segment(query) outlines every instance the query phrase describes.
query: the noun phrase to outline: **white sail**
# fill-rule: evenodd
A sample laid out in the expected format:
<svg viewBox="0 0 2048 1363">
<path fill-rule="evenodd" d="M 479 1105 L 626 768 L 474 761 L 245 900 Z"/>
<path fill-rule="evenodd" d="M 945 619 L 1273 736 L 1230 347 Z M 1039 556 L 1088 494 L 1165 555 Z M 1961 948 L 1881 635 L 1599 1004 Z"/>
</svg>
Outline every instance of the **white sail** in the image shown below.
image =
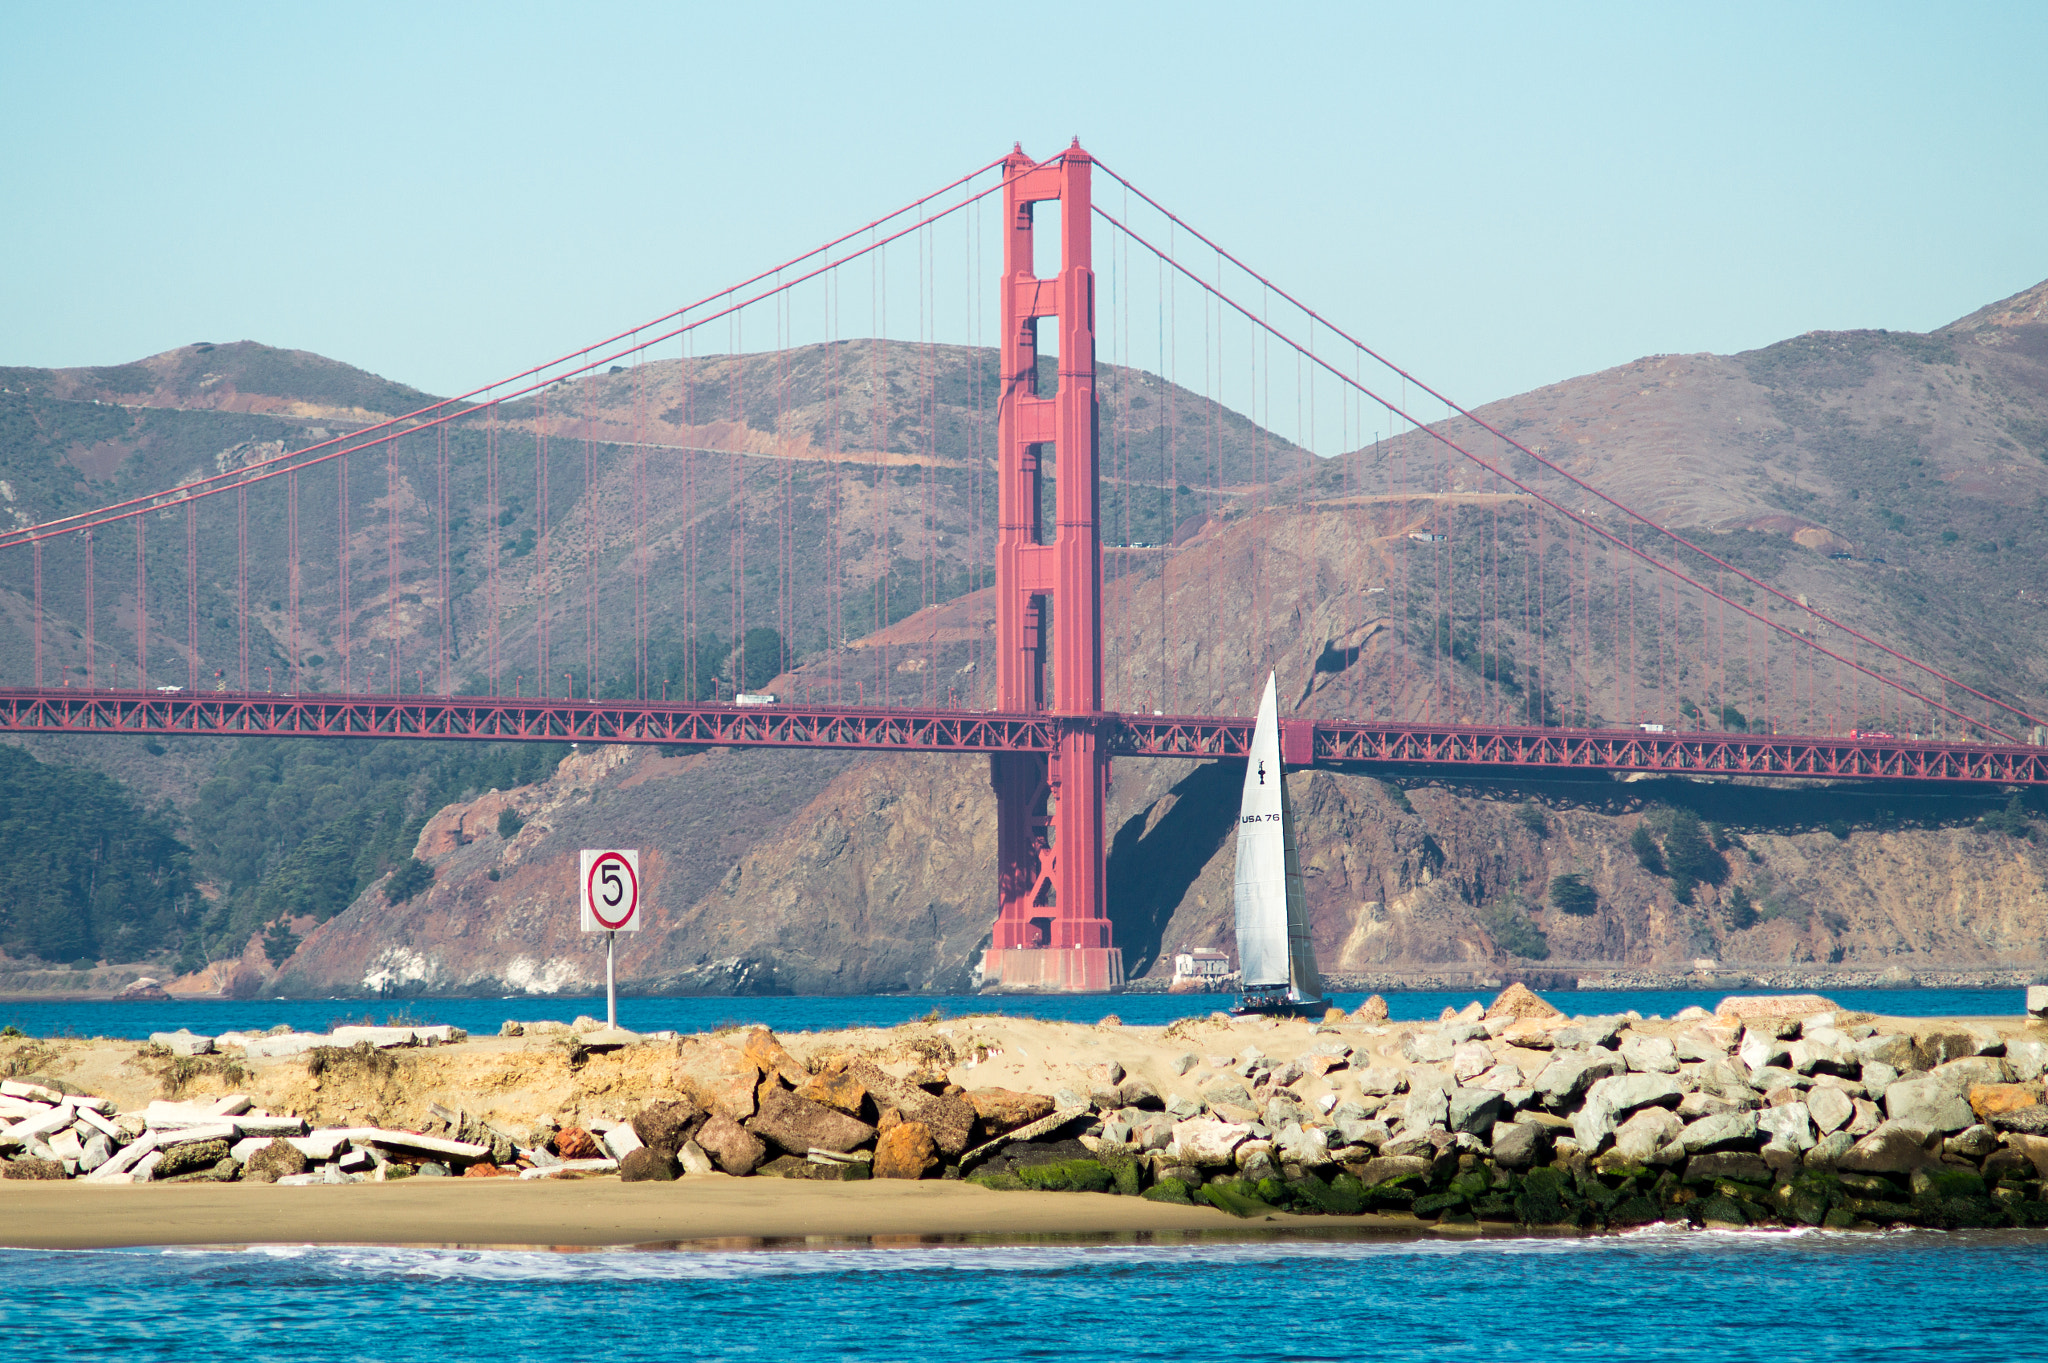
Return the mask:
<svg viewBox="0 0 2048 1363">
<path fill-rule="evenodd" d="M 1320 980 L 1308 931 L 1304 888 L 1280 759 L 1275 678 L 1270 675 L 1259 708 L 1249 755 L 1240 812 L 1235 891 L 1236 927 L 1243 989 L 1248 993 L 1285 987 L 1292 1002 L 1312 1001 L 1321 998 Z"/>
</svg>

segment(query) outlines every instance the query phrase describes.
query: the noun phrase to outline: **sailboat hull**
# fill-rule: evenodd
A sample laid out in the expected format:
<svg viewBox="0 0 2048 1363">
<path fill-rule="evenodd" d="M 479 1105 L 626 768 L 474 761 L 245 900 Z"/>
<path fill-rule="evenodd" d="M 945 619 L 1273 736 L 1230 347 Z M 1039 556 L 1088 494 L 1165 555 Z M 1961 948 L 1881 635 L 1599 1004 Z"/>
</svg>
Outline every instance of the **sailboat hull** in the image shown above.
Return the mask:
<svg viewBox="0 0 2048 1363">
<path fill-rule="evenodd" d="M 1332 1006 L 1327 999 L 1321 998 L 1303 1000 L 1291 998 L 1284 990 L 1276 994 L 1246 993 L 1227 1011 L 1234 1016 L 1268 1016 L 1321 1018 Z"/>
</svg>

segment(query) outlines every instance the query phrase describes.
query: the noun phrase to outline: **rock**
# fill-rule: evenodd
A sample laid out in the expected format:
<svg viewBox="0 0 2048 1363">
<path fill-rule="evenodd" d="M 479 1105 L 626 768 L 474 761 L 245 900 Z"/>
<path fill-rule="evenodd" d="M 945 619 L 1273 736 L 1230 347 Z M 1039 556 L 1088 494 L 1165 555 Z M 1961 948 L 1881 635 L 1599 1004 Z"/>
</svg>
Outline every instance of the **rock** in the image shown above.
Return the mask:
<svg viewBox="0 0 2048 1363">
<path fill-rule="evenodd" d="M 1596 1048 L 1611 1049 L 1618 1045 L 1619 1032 L 1628 1024 L 1623 1017 L 1617 1015 L 1590 1018 L 1554 1032 L 1554 1047 L 1559 1051 Z"/>
<path fill-rule="evenodd" d="M 1931 1134 L 1926 1128 L 1897 1121 L 1887 1121 L 1859 1141 L 1835 1162 L 1839 1170 L 1863 1173 L 1903 1173 L 1939 1162 L 1925 1148 Z"/>
<path fill-rule="evenodd" d="M 1411 1090 L 1402 1119 L 1403 1132 L 1419 1131 L 1447 1124 L 1449 1108 L 1449 1092 L 1444 1088 L 1436 1086 L 1442 1080 L 1437 1076 L 1417 1076 L 1418 1085 L 1429 1079 L 1437 1083 Z M 1498 1094 L 1492 1096 L 1498 1101 Z"/>
<path fill-rule="evenodd" d="M 95 1131 L 84 1143 L 78 1161 L 78 1171 L 81 1175 L 88 1174 L 107 1162 L 113 1155 L 112 1139 L 104 1133 Z"/>
<path fill-rule="evenodd" d="M 1679 1143 L 1688 1156 L 1729 1149 L 1747 1149 L 1757 1142 L 1757 1118 L 1751 1112 L 1735 1112 L 1703 1118 L 1684 1127 L 1679 1135 Z"/>
<path fill-rule="evenodd" d="M 921 1122 L 905 1120 L 883 1134 L 877 1142 L 872 1170 L 873 1178 L 918 1179 L 940 1164 L 938 1149 L 928 1129 Z"/>
<path fill-rule="evenodd" d="M 2005 1057 L 2016 1082 L 2030 1082 L 2040 1079 L 2048 1068 L 2048 1042 L 2030 1039 L 2008 1041 Z"/>
<path fill-rule="evenodd" d="M 684 1174 L 694 1176 L 706 1175 L 715 1172 L 713 1162 L 694 1138 L 684 1142 L 677 1152 L 677 1160 Z"/>
<path fill-rule="evenodd" d="M 1839 1130 L 1821 1137 L 1805 1155 L 1804 1163 L 1810 1168 L 1829 1170 L 1836 1168 L 1840 1158 L 1853 1148 L 1857 1139 L 1845 1131 Z"/>
<path fill-rule="evenodd" d="M 1274 1143 L 1282 1161 L 1312 1168 L 1329 1162 L 1329 1150 L 1326 1136 L 1321 1128 L 1291 1123 L 1276 1130 Z"/>
<path fill-rule="evenodd" d="M 1853 1113 L 1850 1123 L 1846 1129 L 1852 1136 L 1861 1137 L 1874 1131 L 1883 1119 L 1883 1115 L 1877 1104 L 1865 1099 L 1852 1099 Z"/>
<path fill-rule="evenodd" d="M 1487 1020 L 1501 1019 L 1556 1018 L 1564 1016 L 1559 1010 L 1519 981 L 1501 991 L 1487 1008 L 1485 1014 Z"/>
<path fill-rule="evenodd" d="M 1651 1106 L 1676 1106 L 1683 1095 L 1676 1082 L 1661 1074 L 1636 1073 L 1605 1077 L 1592 1084 L 1573 1123 L 1574 1138 L 1588 1154 L 1597 1153 L 1607 1137 L 1614 1133 L 1618 1119 L 1640 1108 Z"/>
<path fill-rule="evenodd" d="M 1678 1140 L 1684 1127 L 1683 1121 L 1673 1112 L 1663 1107 L 1652 1106 L 1639 1109 L 1615 1130 L 1613 1154 L 1624 1163 L 1640 1165 L 1653 1162 L 1661 1152 Z"/>
<path fill-rule="evenodd" d="M 1164 1111 L 1164 1102 L 1156 1088 L 1148 1081 L 1140 1077 L 1128 1077 L 1118 1087 L 1125 1108 L 1136 1108 L 1143 1111 Z"/>
<path fill-rule="evenodd" d="M 627 1154 L 645 1147 L 630 1123 L 611 1124 L 599 1134 L 600 1143 L 604 1148 L 605 1155 L 614 1160 L 623 1160 Z"/>
<path fill-rule="evenodd" d="M 1251 1136 L 1249 1125 L 1225 1122 L 1212 1117 L 1199 1117 L 1176 1123 L 1173 1129 L 1173 1145 L 1178 1151 L 1181 1162 L 1203 1167 L 1213 1167 L 1231 1165 L 1236 1148 Z"/>
<path fill-rule="evenodd" d="M 1915 1038 L 1912 1069 L 1930 1070 L 1954 1060 L 1983 1054 L 1984 1036 L 1974 1031 L 1953 1030 L 1924 1033 Z"/>
<path fill-rule="evenodd" d="M 1560 1109 L 1582 1094 L 1597 1080 L 1624 1073 L 1626 1064 L 1619 1055 L 1603 1050 L 1560 1050 L 1536 1078 L 1533 1085 L 1540 1100 L 1553 1110 Z"/>
<path fill-rule="evenodd" d="M 1629 1070 L 1642 1073 L 1675 1074 L 1678 1070 L 1678 1055 L 1673 1041 L 1668 1038 L 1640 1036 L 1631 1033 L 1622 1039 L 1619 1050 Z"/>
<path fill-rule="evenodd" d="M 222 1161 L 230 1158 L 229 1140 L 216 1138 L 206 1140 L 188 1141 L 165 1148 L 153 1174 L 154 1180 L 161 1181 L 191 1172 L 211 1170 Z"/>
<path fill-rule="evenodd" d="M 631 1119 L 631 1128 L 643 1146 L 673 1156 L 694 1133 L 707 1117 L 693 1101 L 678 1100 L 653 1104 Z"/>
<path fill-rule="evenodd" d="M 789 1052 L 768 1028 L 756 1026 L 747 1033 L 741 1043 L 741 1055 L 745 1061 L 764 1074 L 779 1074 L 794 1087 L 801 1084 L 810 1077 L 810 1070 Z"/>
<path fill-rule="evenodd" d="M 152 1044 L 163 1046 L 174 1056 L 190 1057 L 213 1054 L 216 1049 L 214 1038 L 195 1034 L 184 1027 L 176 1031 L 151 1033 L 150 1040 Z"/>
<path fill-rule="evenodd" d="M 1434 1031 L 1406 1037 L 1402 1040 L 1400 1050 L 1404 1058 L 1415 1064 L 1440 1064 L 1451 1059 L 1457 1044 L 1441 1031 Z"/>
<path fill-rule="evenodd" d="M 1815 1142 L 1807 1104 L 1802 1101 L 1766 1108 L 1757 1112 L 1755 1118 L 1758 1131 L 1767 1135 L 1769 1146 L 1799 1151 L 1810 1149 Z"/>
<path fill-rule="evenodd" d="M 1944 1153 L 1958 1156 L 1976 1162 L 1981 1161 L 2000 1147 L 1998 1135 L 1990 1126 L 1978 1123 L 1947 1139 L 1942 1146 Z"/>
<path fill-rule="evenodd" d="M 1854 1078 L 1860 1071 L 1860 1059 L 1836 1046 L 1809 1036 L 1791 1043 L 1787 1049 L 1789 1066 L 1800 1075 L 1828 1074 Z"/>
<path fill-rule="evenodd" d="M 1501 1092 L 1489 1089 L 1460 1087 L 1451 1091 L 1448 1098 L 1444 1124 L 1453 1132 L 1466 1132 L 1485 1140 L 1496 1125 L 1507 1113 L 1505 1098 Z"/>
<path fill-rule="evenodd" d="M 795 1093 L 800 1098 L 832 1108 L 856 1119 L 862 1115 L 868 1096 L 865 1088 L 853 1077 L 840 1070 L 813 1076 L 795 1088 Z"/>
<path fill-rule="evenodd" d="M 1727 996 L 1716 1005 L 1715 1016 L 1723 1020 L 1796 1021 L 1816 1013 L 1832 1013 L 1841 1011 L 1836 1004 L 1818 995 L 1792 995 Z"/>
<path fill-rule="evenodd" d="M 1990 1123 L 1997 1131 L 2034 1136 L 2048 1136 L 2048 1106 L 2037 1104 L 2030 1106 L 1995 1114 L 1990 1118 Z"/>
<path fill-rule="evenodd" d="M 762 1141 L 723 1113 L 711 1117 L 698 1131 L 696 1141 L 723 1172 L 739 1176 L 751 1174 L 767 1157 L 767 1148 Z"/>
<path fill-rule="evenodd" d="M 1884 1110 L 1890 1121 L 1907 1123 L 1927 1131 L 1948 1134 L 1957 1132 L 1974 1123 L 1975 1117 L 1968 1104 L 1950 1086 L 1939 1079 L 1930 1076 L 1912 1080 L 1902 1080 L 1889 1086 L 1885 1095 Z"/>
<path fill-rule="evenodd" d="M 1900 1072 L 1915 1068 L 1915 1052 L 1913 1038 L 1905 1034 L 1890 1033 L 1865 1038 L 1855 1043 L 1855 1054 L 1863 1063 L 1877 1062 L 1887 1065 Z"/>
<path fill-rule="evenodd" d="M 673 1155 L 667 1150 L 644 1145 L 629 1152 L 619 1160 L 618 1171 L 621 1181 L 673 1181 L 677 1175 L 677 1164 Z"/>
<path fill-rule="evenodd" d="M 1773 1068 L 1789 1068 L 1790 1056 L 1789 1046 L 1766 1031 L 1745 1030 L 1737 1050 L 1737 1056 L 1753 1075 L 1762 1070 Z"/>
<path fill-rule="evenodd" d="M 1367 1022 L 1386 1022 L 1389 1018 L 1389 1008 L 1384 998 L 1377 993 L 1365 999 L 1352 1016 L 1357 1020 Z"/>
<path fill-rule="evenodd" d="M 1282 1092 L 1269 1099 L 1260 1115 L 1265 1125 L 1276 1131 L 1289 1123 L 1300 1123 L 1309 1120 L 1309 1114 L 1291 1093 Z"/>
<path fill-rule="evenodd" d="M 1960 1096 L 1976 1085 L 1997 1085 L 2012 1082 L 2012 1071 L 2005 1058 L 1993 1056 L 1975 1056 L 1962 1058 L 1944 1063 L 1929 1071 L 1927 1076 L 1943 1084 Z"/>
<path fill-rule="evenodd" d="M 164 1002 L 171 1001 L 173 997 L 156 978 L 144 976 L 138 978 L 122 988 L 114 997 L 115 1002 L 134 1002 L 141 1001 Z"/>
<path fill-rule="evenodd" d="M 1357 1081 L 1360 1092 L 1366 1095 L 1391 1095 L 1407 1090 L 1408 1078 L 1406 1071 L 1390 1067 L 1382 1068 L 1373 1067 L 1358 1071 Z"/>
<path fill-rule="evenodd" d="M 1053 1100 L 1046 1096 L 1000 1088 L 982 1088 L 967 1091 L 964 1096 L 972 1106 L 984 1129 L 992 1134 L 1001 1134 L 1050 1115 L 1055 1109 Z"/>
<path fill-rule="evenodd" d="M 1889 1065 L 1878 1061 L 1864 1061 L 1861 1068 L 1860 1082 L 1867 1096 L 1873 1099 L 1881 1099 L 1885 1091 L 1901 1077 L 1900 1072 Z"/>
<path fill-rule="evenodd" d="M 526 1029 L 524 1025 L 518 1021 L 509 1019 L 502 1022 L 498 1036 L 508 1038 L 524 1037 Z"/>
<path fill-rule="evenodd" d="M 560 1129 L 554 1137 L 555 1153 L 565 1160 L 605 1158 L 605 1153 L 596 1137 L 581 1127 L 567 1126 Z"/>
<path fill-rule="evenodd" d="M 1966 1092 L 1966 1099 L 1973 1113 L 1982 1120 L 1987 1120 L 1995 1114 L 2012 1111 L 2037 1104 L 2042 1100 L 2037 1087 L 2024 1084 L 1981 1083 L 1970 1086 Z"/>
<path fill-rule="evenodd" d="M 1849 1122 L 1854 1113 L 1853 1102 L 1842 1090 L 1830 1087 L 1817 1087 L 1809 1091 L 1805 1104 L 1810 1118 L 1822 1136 L 1837 1131 Z"/>
<path fill-rule="evenodd" d="M 1768 1183 L 1772 1181 L 1771 1170 L 1762 1157 L 1748 1152 L 1724 1151 L 1699 1154 L 1688 1160 L 1684 1173 L 1685 1182 L 1703 1182 L 1721 1179 L 1730 1179 L 1754 1183 Z"/>
<path fill-rule="evenodd" d="M 2024 1002 L 2026 1013 L 2038 1018 L 2048 1018 L 2048 985 L 2035 984 L 2027 986 Z"/>
<path fill-rule="evenodd" d="M 63 1180 L 66 1176 L 64 1166 L 59 1160 L 29 1156 L 13 1159 L 0 1164 L 0 1177 L 25 1180 Z"/>
<path fill-rule="evenodd" d="M 1540 1157 L 1546 1134 L 1543 1129 L 1533 1123 L 1515 1122 L 1501 1122 L 1494 1126 L 1491 1135 L 1491 1152 L 1496 1163 L 1503 1168 L 1517 1171 L 1524 1170 L 1535 1164 Z"/>
<path fill-rule="evenodd" d="M 1475 1079 L 1494 1067 L 1494 1058 L 1490 1049 L 1480 1042 L 1474 1041 L 1459 1045 L 1450 1056 L 1452 1075 L 1461 1083 Z"/>
<path fill-rule="evenodd" d="M 1428 1175 L 1432 1167 L 1432 1161 L 1416 1156 L 1392 1155 L 1377 1157 L 1368 1161 L 1356 1171 L 1356 1176 L 1369 1188 L 1398 1178 Z"/>
<path fill-rule="evenodd" d="M 307 1157 L 285 1138 L 275 1138 L 252 1154 L 245 1163 L 243 1177 L 248 1182 L 271 1183 L 280 1178 L 309 1172 L 311 1164 Z"/>
<path fill-rule="evenodd" d="M 1376 1151 L 1391 1139 L 1391 1132 L 1385 1124 L 1367 1119 L 1347 1116 L 1336 1119 L 1336 1128 L 1340 1139 L 1347 1145 L 1369 1147 Z"/>
<path fill-rule="evenodd" d="M 744 1124 L 746 1128 L 793 1154 L 806 1155 L 813 1147 L 842 1154 L 859 1148 L 875 1138 L 876 1129 L 831 1107 L 804 1099 L 789 1091 L 771 1088 L 760 1095 L 758 1113 Z"/>
</svg>

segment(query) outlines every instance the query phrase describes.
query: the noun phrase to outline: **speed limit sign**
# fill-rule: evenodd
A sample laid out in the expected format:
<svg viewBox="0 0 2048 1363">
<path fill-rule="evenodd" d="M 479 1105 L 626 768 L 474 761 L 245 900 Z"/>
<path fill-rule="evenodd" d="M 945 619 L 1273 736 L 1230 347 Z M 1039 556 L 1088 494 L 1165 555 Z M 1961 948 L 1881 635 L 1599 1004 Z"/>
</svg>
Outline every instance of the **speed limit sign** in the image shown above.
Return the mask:
<svg viewBox="0 0 2048 1363">
<path fill-rule="evenodd" d="M 640 909 L 641 889 L 638 850 L 586 850 L 581 852 L 581 929 L 586 932 L 638 931 L 640 927 Z"/>
</svg>

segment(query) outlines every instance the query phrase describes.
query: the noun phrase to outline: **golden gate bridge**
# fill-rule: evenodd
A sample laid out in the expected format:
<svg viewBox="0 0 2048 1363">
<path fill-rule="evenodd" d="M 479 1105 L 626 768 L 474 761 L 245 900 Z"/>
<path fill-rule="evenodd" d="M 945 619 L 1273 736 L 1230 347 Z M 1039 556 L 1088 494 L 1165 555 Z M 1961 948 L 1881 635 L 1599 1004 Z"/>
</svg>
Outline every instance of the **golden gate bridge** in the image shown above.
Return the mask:
<svg viewBox="0 0 2048 1363">
<path fill-rule="evenodd" d="M 1179 711 L 1167 639 L 1207 629 L 1250 637 L 1248 655 L 1277 655 L 1269 621 L 1184 618 L 1165 603 L 1187 495 L 1202 529 L 1331 463 L 1343 468 L 1333 502 L 1385 584 L 1381 628 L 1319 653 L 1344 684 L 1318 703 L 1356 709 L 1282 720 L 1287 764 L 1507 775 L 1558 770 L 2022 786 L 2048 783 L 2038 717 L 1904 653 L 1632 508 L 1395 366 L 1076 145 L 1042 162 L 1015 151 L 852 232 L 683 308 L 468 393 L 121 501 L 0 533 L 34 651 L 32 684 L 0 689 L 0 729 L 9 732 L 628 743 L 986 754 L 998 813 L 995 925 L 984 978 L 1016 986 L 1100 990 L 1122 980 L 1106 899 L 1105 800 L 1114 759 L 1241 757 L 1250 719 Z M 965 595 L 992 616 L 944 697 L 927 671 L 907 704 L 891 662 L 891 469 L 918 493 L 919 606 L 948 600 L 939 480 L 949 465 L 966 480 Z M 748 593 L 765 527 L 774 529 L 774 696 L 674 697 L 649 658 L 671 559 L 686 671 L 697 669 L 704 621 L 722 614 L 739 649 L 734 692 L 747 674 Z M 887 331 L 889 249 L 916 250 L 918 355 L 908 436 L 879 351 L 842 341 L 848 276 L 867 267 L 869 342 Z M 1105 565 L 1139 586 L 1158 572 L 1161 659 L 1116 697 L 1105 694 Z M 996 298 L 990 381 L 969 360 L 967 429 L 941 439 L 941 300 L 985 332 L 988 280 Z M 686 367 L 723 330 L 729 399 L 720 410 L 685 368 L 678 408 L 653 414 L 645 357 L 673 341 Z M 790 375 L 805 297 L 826 329 L 823 417 Z M 1134 414 L 1178 368 L 1182 347 L 1202 353 L 1204 405 L 1164 402 L 1149 433 Z M 745 324 L 769 315 L 776 331 L 772 392 L 743 392 Z M 133 595 L 101 607 L 105 566 L 116 530 L 133 539 Z M 650 509 L 662 458 L 691 509 L 665 540 Z M 792 468 L 827 468 L 822 530 L 799 515 Z M 1113 358 L 1143 357 L 1142 286 L 1154 301 L 1154 376 L 1098 360 L 1106 331 Z M 1231 397 L 1258 414 L 1231 485 L 1224 424 Z M 950 299 L 939 278 L 942 223 L 966 227 L 953 253 L 969 283 Z M 301 517 L 310 485 L 334 479 L 332 534 Z M 830 660 L 803 662 L 792 642 L 803 617 L 820 619 Z M 1164 500 L 1159 545 L 1133 540 L 1144 488 Z M 592 413 L 589 389 L 624 372 L 626 413 Z M 748 461 L 777 463 L 769 508 L 748 504 Z M 385 498 L 351 521 L 364 469 L 381 457 Z M 533 449 L 530 489 L 506 481 L 515 433 Z M 1297 440 L 1279 438 L 1291 356 Z M 723 603 L 703 600 L 699 579 L 714 565 L 726 573 Z M 629 624 L 601 586 L 631 575 Z M 1096 270 L 1096 230 L 1109 234 L 1111 287 Z M 867 605 L 871 659 L 848 652 Z M 1335 425 L 1340 459 L 1310 454 Z M 656 425 L 689 433 L 693 443 L 650 439 Z M 552 520 L 566 489 L 585 505 Z M 867 416 L 866 450 L 845 440 Z M 530 538 L 503 539 L 524 515 Z M 1120 202 L 1097 199 L 1098 172 Z"/>
</svg>

